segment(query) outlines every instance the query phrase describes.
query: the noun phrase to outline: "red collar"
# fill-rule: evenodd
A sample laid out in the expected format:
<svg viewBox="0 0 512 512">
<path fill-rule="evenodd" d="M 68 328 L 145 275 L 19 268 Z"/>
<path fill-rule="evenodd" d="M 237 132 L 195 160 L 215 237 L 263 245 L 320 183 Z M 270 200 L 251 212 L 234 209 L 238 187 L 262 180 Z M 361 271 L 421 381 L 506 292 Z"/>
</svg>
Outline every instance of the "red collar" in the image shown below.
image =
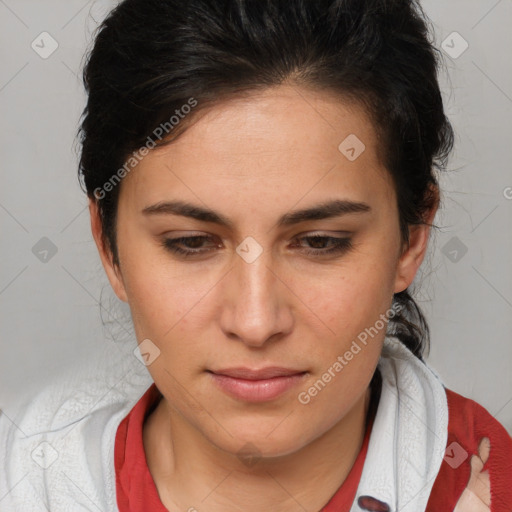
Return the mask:
<svg viewBox="0 0 512 512">
<path fill-rule="evenodd" d="M 149 470 L 145 455 L 142 436 L 144 420 L 154 409 L 162 397 L 154 382 L 120 424 L 116 433 L 114 458 L 115 462 L 117 503 L 120 512 L 168 512 L 160 500 L 158 492 Z M 373 420 L 371 417 L 368 425 L 361 449 L 351 470 L 345 481 L 321 512 L 349 512 L 353 502 L 361 475 L 367 451 Z"/>
</svg>

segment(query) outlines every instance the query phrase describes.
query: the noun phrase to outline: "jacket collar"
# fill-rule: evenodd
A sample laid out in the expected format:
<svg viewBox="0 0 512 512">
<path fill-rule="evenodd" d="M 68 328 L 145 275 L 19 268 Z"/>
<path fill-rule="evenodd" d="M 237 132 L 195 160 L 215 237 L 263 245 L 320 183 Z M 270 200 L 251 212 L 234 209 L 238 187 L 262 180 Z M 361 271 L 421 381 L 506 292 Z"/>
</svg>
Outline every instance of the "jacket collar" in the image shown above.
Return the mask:
<svg viewBox="0 0 512 512">
<path fill-rule="evenodd" d="M 351 512 L 372 510 L 386 512 L 416 512 L 425 510 L 433 485 L 443 460 L 448 434 L 448 409 L 446 393 L 443 384 L 439 378 L 426 364 L 422 362 L 396 338 L 387 336 L 378 366 L 382 376 L 382 391 L 370 438 L 367 455 Z M 376 502 L 381 502 L 380 508 Z"/>
</svg>

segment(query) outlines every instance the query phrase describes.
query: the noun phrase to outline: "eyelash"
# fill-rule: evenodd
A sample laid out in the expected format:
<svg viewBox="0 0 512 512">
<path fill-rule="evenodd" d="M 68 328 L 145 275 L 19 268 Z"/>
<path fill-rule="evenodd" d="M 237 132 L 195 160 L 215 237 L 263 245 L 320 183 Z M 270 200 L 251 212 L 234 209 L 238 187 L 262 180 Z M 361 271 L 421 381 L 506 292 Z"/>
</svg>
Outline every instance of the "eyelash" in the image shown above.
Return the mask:
<svg viewBox="0 0 512 512">
<path fill-rule="evenodd" d="M 324 256 L 334 254 L 340 254 L 348 251 L 353 248 L 351 238 L 332 237 L 317 235 L 311 235 L 293 239 L 296 240 L 314 240 L 319 241 L 324 240 L 329 242 L 334 246 L 327 250 L 317 249 L 309 249 L 304 252 L 308 255 L 315 256 Z M 182 237 L 171 239 L 169 238 L 163 239 L 162 244 L 165 249 L 181 256 L 185 257 L 189 257 L 202 254 L 205 254 L 211 250 L 187 250 L 177 246 L 180 244 L 185 244 L 188 242 L 201 240 L 208 241 L 214 241 L 214 237 L 198 235 L 200 236 Z"/>
</svg>

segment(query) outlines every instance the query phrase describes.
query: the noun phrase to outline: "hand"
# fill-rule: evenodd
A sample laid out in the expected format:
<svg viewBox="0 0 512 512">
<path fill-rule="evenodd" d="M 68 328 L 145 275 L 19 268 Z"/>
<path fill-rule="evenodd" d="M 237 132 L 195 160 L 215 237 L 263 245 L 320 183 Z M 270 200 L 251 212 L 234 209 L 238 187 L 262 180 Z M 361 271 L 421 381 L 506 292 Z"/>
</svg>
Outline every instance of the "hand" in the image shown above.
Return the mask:
<svg viewBox="0 0 512 512">
<path fill-rule="evenodd" d="M 467 486 L 461 495 L 455 507 L 453 512 L 490 512 L 491 495 L 490 490 L 490 476 L 487 470 L 482 473 L 482 468 L 489 458 L 490 450 L 490 439 L 485 437 L 481 439 L 478 450 L 478 455 L 473 455 L 470 460 L 471 468 L 471 473 Z"/>
</svg>

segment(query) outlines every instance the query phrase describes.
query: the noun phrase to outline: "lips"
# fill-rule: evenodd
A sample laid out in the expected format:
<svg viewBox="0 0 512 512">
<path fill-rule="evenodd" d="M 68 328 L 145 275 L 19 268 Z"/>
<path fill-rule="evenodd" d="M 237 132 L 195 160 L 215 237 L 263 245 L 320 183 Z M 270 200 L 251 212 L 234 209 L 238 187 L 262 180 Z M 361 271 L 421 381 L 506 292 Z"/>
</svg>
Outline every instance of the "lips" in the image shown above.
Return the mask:
<svg viewBox="0 0 512 512">
<path fill-rule="evenodd" d="M 277 377 L 287 376 L 300 374 L 305 372 L 304 370 L 292 369 L 273 366 L 275 367 L 268 367 L 256 370 L 244 367 L 240 367 L 216 370 L 211 372 L 219 375 L 223 375 L 234 378 L 249 380 L 260 380 L 269 379 Z"/>
<path fill-rule="evenodd" d="M 262 402 L 274 400 L 288 391 L 299 385 L 304 379 L 307 374 L 307 371 L 273 366 L 260 369 L 253 369 L 242 367 L 224 369 L 220 369 L 215 371 L 209 371 L 213 382 L 220 390 L 235 399 L 246 402 Z"/>
</svg>

